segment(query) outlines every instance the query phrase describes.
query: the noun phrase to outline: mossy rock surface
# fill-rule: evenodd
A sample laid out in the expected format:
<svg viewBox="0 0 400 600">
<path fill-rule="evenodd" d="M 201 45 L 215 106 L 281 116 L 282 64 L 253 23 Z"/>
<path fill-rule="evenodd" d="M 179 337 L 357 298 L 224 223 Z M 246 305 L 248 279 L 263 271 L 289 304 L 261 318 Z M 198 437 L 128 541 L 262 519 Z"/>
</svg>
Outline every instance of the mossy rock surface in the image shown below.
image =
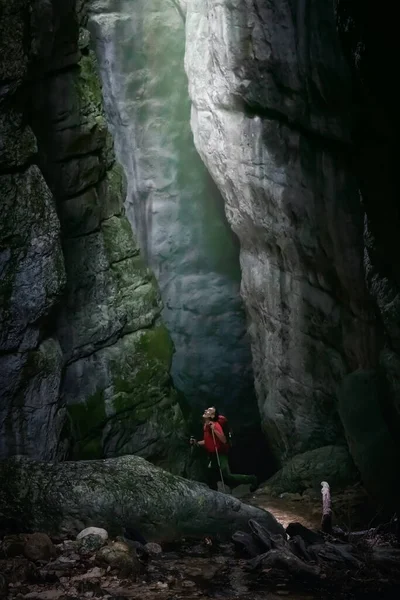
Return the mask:
<svg viewBox="0 0 400 600">
<path fill-rule="evenodd" d="M 168 332 L 162 323 L 152 328 L 125 335 L 114 344 L 72 364 L 66 370 L 64 387 L 74 442 L 73 457 L 77 459 L 98 458 L 128 454 L 138 454 L 177 473 L 183 473 L 189 450 L 187 443 L 183 418 L 169 374 L 173 348 Z M 85 373 L 84 379 L 79 375 Z"/>
<path fill-rule="evenodd" d="M 310 488 L 319 490 L 321 481 L 328 481 L 333 490 L 340 490 L 355 482 L 359 476 L 356 468 L 346 446 L 335 446 L 331 445 L 319 448 L 294 456 L 274 475 L 270 478 L 262 489 L 267 492 L 278 495 L 282 493 L 301 493 Z"/>
<path fill-rule="evenodd" d="M 0 525 L 2 529 L 12 526 L 25 531 L 29 529 L 57 535 L 76 535 L 83 529 L 90 526 L 103 527 L 112 535 L 120 535 L 123 527 L 136 529 L 149 541 L 163 542 L 169 540 L 174 541 L 183 538 L 203 538 L 208 535 L 228 539 L 237 530 L 247 531 L 249 518 L 255 519 L 272 533 L 283 533 L 283 528 L 270 513 L 252 506 L 245 505 L 231 496 L 212 491 L 200 484 L 173 475 L 136 456 L 127 456 L 97 461 L 46 463 L 32 461 L 23 456 L 0 462 L 0 480 L 5 483 L 0 487 Z"/>
</svg>

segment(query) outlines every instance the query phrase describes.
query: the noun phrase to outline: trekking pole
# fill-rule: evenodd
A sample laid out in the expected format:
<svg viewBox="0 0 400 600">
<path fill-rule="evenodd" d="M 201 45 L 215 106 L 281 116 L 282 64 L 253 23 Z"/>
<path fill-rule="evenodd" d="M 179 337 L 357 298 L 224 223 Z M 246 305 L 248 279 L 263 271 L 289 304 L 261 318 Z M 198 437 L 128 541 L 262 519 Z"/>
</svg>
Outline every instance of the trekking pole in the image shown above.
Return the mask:
<svg viewBox="0 0 400 600">
<path fill-rule="evenodd" d="M 211 428 L 214 445 L 217 459 L 217 463 L 218 465 L 222 483 L 223 493 L 225 493 L 225 485 L 224 481 L 221 467 L 220 463 L 219 454 L 217 448 L 215 437 L 214 430 Z"/>
</svg>

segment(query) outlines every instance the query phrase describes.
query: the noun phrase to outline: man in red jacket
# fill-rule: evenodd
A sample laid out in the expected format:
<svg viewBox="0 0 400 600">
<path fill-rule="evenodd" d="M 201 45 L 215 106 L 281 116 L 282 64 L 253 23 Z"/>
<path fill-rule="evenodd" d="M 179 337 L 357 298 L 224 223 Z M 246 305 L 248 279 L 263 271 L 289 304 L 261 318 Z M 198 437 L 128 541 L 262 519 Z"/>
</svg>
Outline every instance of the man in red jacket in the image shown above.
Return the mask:
<svg viewBox="0 0 400 600">
<path fill-rule="evenodd" d="M 221 420 L 225 418 L 219 415 L 215 407 L 209 407 L 203 414 L 204 425 L 203 430 L 203 440 L 194 443 L 199 446 L 204 446 L 210 458 L 209 469 L 209 487 L 214 490 L 218 489 L 217 484 L 221 477 L 222 472 L 223 482 L 231 488 L 236 487 L 241 484 L 250 484 L 250 492 L 254 491 L 257 487 L 257 478 L 252 475 L 231 474 L 228 457 L 229 445 L 225 434 L 221 425 Z"/>
</svg>

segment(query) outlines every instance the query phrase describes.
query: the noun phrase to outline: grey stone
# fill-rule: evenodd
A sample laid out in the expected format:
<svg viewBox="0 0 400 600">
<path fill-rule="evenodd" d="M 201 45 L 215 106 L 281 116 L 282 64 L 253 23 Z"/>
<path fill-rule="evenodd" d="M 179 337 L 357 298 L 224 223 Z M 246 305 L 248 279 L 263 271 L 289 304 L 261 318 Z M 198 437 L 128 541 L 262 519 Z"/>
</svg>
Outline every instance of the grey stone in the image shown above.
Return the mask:
<svg viewBox="0 0 400 600">
<path fill-rule="evenodd" d="M 79 554 L 84 555 L 92 554 L 100 550 L 104 546 L 105 542 L 101 535 L 93 534 L 88 534 L 81 538 L 78 543 L 77 548 Z"/>
<path fill-rule="evenodd" d="M 57 341 L 49 337 L 42 342 L 37 349 L 21 353 L 6 354 L 0 358 L 0 456 L 4 456 L 16 454 L 26 454 L 38 459 L 54 459 L 57 453 L 58 443 L 66 414 L 62 404 L 59 400 L 59 393 L 63 363 L 61 350 Z"/>
<path fill-rule="evenodd" d="M 11 108 L 2 108 L 0 119 L 0 130 L 2 134 L 0 137 L 0 171 L 11 169 L 25 164 L 28 160 L 37 150 L 36 141 L 33 133 L 30 127 L 23 121 L 21 113 Z"/>
<path fill-rule="evenodd" d="M 374 320 L 364 282 L 362 255 L 363 218 L 356 179 L 349 173 L 347 157 L 350 151 L 348 106 L 351 82 L 336 32 L 335 16 L 332 3 L 313 3 L 304 15 L 298 5 L 293 13 L 291 3 L 265 2 L 244 2 L 194 0 L 187 5 L 185 62 L 192 105 L 191 123 L 196 146 L 224 198 L 228 220 L 239 239 L 242 274 L 241 290 L 249 318 L 256 389 L 262 422 L 275 454 L 281 461 L 315 448 L 344 442 L 342 428 L 337 415 L 335 395 L 337 384 L 354 366 L 367 364 L 375 358 Z"/>
<path fill-rule="evenodd" d="M 106 542 L 108 538 L 108 532 L 104 529 L 96 527 L 88 527 L 80 532 L 75 539 L 80 540 L 89 535 L 96 535 L 100 537 L 104 542 Z"/>
<path fill-rule="evenodd" d="M 136 456 L 126 456 L 107 460 L 52 463 L 35 462 L 25 457 L 16 457 L 0 462 L 0 478 L 4 483 L 0 497 L 0 516 L 5 525 L 13 518 L 24 527 L 43 531 L 52 534 L 75 535 L 83 528 L 94 524 L 103 527 L 113 535 L 121 531 L 123 527 L 138 529 L 147 540 L 160 543 L 164 541 L 217 535 L 227 540 L 237 530 L 248 530 L 248 520 L 252 518 L 267 528 L 271 534 L 283 534 L 283 528 L 269 512 L 244 504 L 232 497 L 212 491 L 198 484 L 173 475 Z"/>
<path fill-rule="evenodd" d="M 0 323 L 1 322 L 0 344 L 3 350 L 13 351 L 18 349 L 28 329 L 39 329 L 35 324 L 48 315 L 61 294 L 65 281 L 65 275 L 60 240 L 60 228 L 52 196 L 38 167 L 32 165 L 25 172 L 0 177 L 0 188 L 2 212 L 0 227 L 0 238 L 2 246 L 0 257 L 0 265 L 2 276 L 0 285 L 1 303 Z M 29 347 L 34 347 L 36 341 Z"/>
<path fill-rule="evenodd" d="M 128 547 L 125 548 L 121 542 L 115 542 L 110 545 L 104 547 L 97 553 L 96 558 L 99 563 L 108 565 L 113 569 L 117 569 L 122 575 L 131 577 L 137 575 L 140 570 L 140 564 L 135 553 L 130 553 Z"/>
<path fill-rule="evenodd" d="M 162 547 L 158 544 L 154 542 L 147 542 L 149 543 L 145 544 L 144 548 L 147 552 L 149 555 L 154 556 L 160 555 L 162 552 Z"/>
</svg>

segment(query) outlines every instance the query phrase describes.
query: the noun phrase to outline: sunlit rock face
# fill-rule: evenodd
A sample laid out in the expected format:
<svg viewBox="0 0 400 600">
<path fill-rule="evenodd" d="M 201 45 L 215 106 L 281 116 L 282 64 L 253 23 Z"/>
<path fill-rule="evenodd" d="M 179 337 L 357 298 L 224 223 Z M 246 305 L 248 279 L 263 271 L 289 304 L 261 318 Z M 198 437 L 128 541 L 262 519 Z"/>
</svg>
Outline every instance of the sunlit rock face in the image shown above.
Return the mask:
<svg viewBox="0 0 400 600">
<path fill-rule="evenodd" d="M 256 388 L 262 420 L 277 455 L 283 461 L 293 455 L 320 447 L 343 442 L 342 428 L 337 414 L 335 394 L 337 386 L 347 373 L 375 364 L 375 325 L 364 282 L 363 263 L 363 218 L 357 181 L 349 167 L 352 152 L 349 115 L 351 92 L 349 71 L 340 48 L 332 2 L 235 1 L 192 0 L 187 3 L 186 22 L 186 67 L 192 104 L 192 127 L 197 148 L 224 197 L 228 219 L 240 242 L 240 259 L 242 271 L 242 295 L 249 315 Z"/>
<path fill-rule="evenodd" d="M 256 423 L 259 432 L 259 416 L 253 390 L 250 346 L 246 333 L 245 317 L 239 292 L 240 281 L 239 252 L 235 237 L 226 221 L 222 198 L 195 149 L 190 128 L 190 106 L 187 80 L 184 70 L 185 35 L 183 13 L 184 5 L 170 0 L 122 0 L 118 2 L 109 0 L 91 2 L 89 24 L 100 67 L 106 111 L 114 139 L 118 159 L 123 164 L 128 182 L 126 213 L 149 264 L 156 274 L 164 303 L 163 316 L 175 344 L 172 372 L 175 384 L 199 413 L 208 404 L 215 403 L 227 413 L 237 431 L 238 423 L 243 434 L 248 426 Z M 257 437 L 252 428 L 253 443 Z"/>
</svg>

